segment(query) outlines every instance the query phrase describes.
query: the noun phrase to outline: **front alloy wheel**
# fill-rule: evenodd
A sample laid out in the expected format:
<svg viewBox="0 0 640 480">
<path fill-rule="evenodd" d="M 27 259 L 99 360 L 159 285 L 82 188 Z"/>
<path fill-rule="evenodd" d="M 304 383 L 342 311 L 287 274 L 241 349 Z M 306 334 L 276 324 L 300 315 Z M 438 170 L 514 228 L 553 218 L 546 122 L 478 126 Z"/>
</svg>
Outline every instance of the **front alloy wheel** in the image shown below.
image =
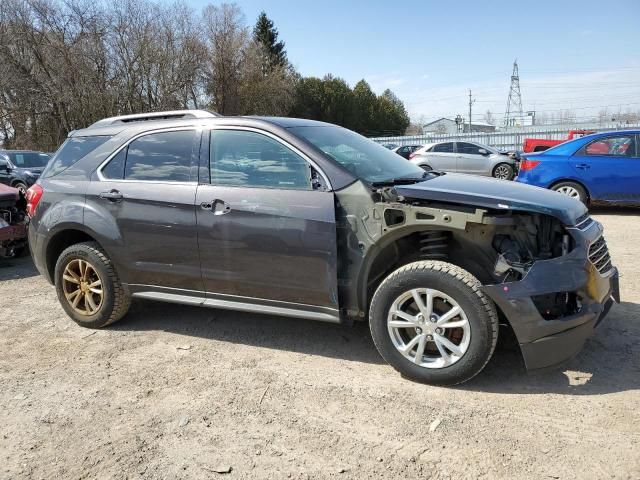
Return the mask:
<svg viewBox="0 0 640 480">
<path fill-rule="evenodd" d="M 417 288 L 402 294 L 394 301 L 388 315 L 387 322 L 390 337 L 397 350 L 406 358 L 418 365 L 427 368 L 442 368 L 454 364 L 463 357 L 469 346 L 471 334 L 468 320 L 464 311 L 456 301 L 448 295 L 438 290 L 423 288 Z"/>
<path fill-rule="evenodd" d="M 493 174 L 494 178 L 505 180 L 511 180 L 514 178 L 515 174 L 514 168 L 510 165 L 505 163 L 502 163 L 497 165 L 494 169 Z"/>
<path fill-rule="evenodd" d="M 470 379 L 482 370 L 491 357 L 496 345 L 498 333 L 498 317 L 493 303 L 482 291 L 480 282 L 468 272 L 450 263 L 438 261 L 419 261 L 403 266 L 389 275 L 378 287 L 371 302 L 369 317 L 372 337 L 377 348 L 384 359 L 404 376 L 421 382 L 439 385 L 455 385 Z"/>
</svg>

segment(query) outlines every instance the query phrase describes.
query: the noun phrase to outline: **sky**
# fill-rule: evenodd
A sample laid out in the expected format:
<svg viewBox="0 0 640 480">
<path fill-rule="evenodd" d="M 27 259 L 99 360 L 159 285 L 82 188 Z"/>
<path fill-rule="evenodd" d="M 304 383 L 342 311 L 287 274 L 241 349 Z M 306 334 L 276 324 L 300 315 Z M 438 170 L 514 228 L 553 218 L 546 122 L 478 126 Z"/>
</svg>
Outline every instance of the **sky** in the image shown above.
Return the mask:
<svg viewBox="0 0 640 480">
<path fill-rule="evenodd" d="M 436 1 L 322 0 L 318 1 L 270 0 L 237 0 L 251 26 L 263 9 L 274 22 L 286 47 L 289 60 L 302 75 L 321 77 L 328 73 L 343 78 L 351 85 L 364 78 L 378 94 L 388 87 L 404 102 L 412 119 L 426 121 L 443 117 L 468 116 L 469 88 L 474 98 L 473 121 L 481 121 L 488 109 L 499 122 L 505 112 L 514 58 L 518 60 L 523 108 L 551 116 L 567 109 L 573 110 L 579 120 L 596 115 L 598 111 L 606 109 L 608 113 L 640 111 L 640 0 L 526 1 Z M 199 9 L 212 0 L 189 0 L 192 7 Z"/>
</svg>

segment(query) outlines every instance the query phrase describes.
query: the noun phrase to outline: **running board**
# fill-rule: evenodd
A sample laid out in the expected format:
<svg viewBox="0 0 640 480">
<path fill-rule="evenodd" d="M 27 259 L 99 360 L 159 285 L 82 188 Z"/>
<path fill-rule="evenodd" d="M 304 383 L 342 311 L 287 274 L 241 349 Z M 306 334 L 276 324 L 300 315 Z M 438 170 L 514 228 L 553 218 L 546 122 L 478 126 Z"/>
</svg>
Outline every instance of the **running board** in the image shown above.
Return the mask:
<svg viewBox="0 0 640 480">
<path fill-rule="evenodd" d="M 328 312 L 314 311 L 302 308 L 294 308 L 245 302 L 239 301 L 208 298 L 160 292 L 147 292 L 133 292 L 133 297 L 195 306 L 199 306 L 254 313 L 268 314 L 278 316 L 307 319 L 332 323 L 341 323 L 339 316 Z"/>
</svg>

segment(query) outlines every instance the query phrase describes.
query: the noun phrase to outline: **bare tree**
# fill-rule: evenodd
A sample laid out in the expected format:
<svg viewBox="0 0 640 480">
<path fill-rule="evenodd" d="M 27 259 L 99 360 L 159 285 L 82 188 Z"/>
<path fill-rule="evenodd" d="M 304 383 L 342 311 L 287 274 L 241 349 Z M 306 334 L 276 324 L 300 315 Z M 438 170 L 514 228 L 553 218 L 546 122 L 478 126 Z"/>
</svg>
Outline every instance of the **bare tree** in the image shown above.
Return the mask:
<svg viewBox="0 0 640 480">
<path fill-rule="evenodd" d="M 489 124 L 490 125 L 495 125 L 495 119 L 491 111 L 489 110 L 487 110 L 483 118 L 485 123 Z"/>
<path fill-rule="evenodd" d="M 245 16 L 237 5 L 224 3 L 219 6 L 209 5 L 203 11 L 203 25 L 206 41 L 207 55 L 204 75 L 207 94 L 211 96 L 211 106 L 221 114 L 236 114 L 240 112 L 240 98 L 239 94 L 243 62 L 249 38 L 249 31 L 245 23 Z"/>
</svg>

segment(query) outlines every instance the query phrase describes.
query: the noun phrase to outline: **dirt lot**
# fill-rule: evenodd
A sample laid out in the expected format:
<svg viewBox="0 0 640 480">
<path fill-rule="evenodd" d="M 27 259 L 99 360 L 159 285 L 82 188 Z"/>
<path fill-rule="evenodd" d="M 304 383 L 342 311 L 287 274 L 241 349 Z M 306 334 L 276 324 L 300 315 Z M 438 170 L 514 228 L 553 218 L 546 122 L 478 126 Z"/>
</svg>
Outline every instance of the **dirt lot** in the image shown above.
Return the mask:
<svg viewBox="0 0 640 480">
<path fill-rule="evenodd" d="M 563 478 L 640 478 L 640 275 L 640 257 L 636 252 L 640 234 L 638 211 L 597 211 L 595 216 L 605 224 L 609 244 L 621 273 L 623 304 L 617 305 L 582 353 L 562 370 L 528 376 L 515 349 L 501 348 L 483 373 L 461 388 L 439 388 L 410 383 L 381 361 L 364 324 L 351 328 L 319 323 L 137 301 L 126 319 L 104 331 L 91 331 L 76 326 L 62 313 L 53 290 L 37 273 L 28 258 L 0 263 L 0 450 L 0 478 Z"/>
</svg>

